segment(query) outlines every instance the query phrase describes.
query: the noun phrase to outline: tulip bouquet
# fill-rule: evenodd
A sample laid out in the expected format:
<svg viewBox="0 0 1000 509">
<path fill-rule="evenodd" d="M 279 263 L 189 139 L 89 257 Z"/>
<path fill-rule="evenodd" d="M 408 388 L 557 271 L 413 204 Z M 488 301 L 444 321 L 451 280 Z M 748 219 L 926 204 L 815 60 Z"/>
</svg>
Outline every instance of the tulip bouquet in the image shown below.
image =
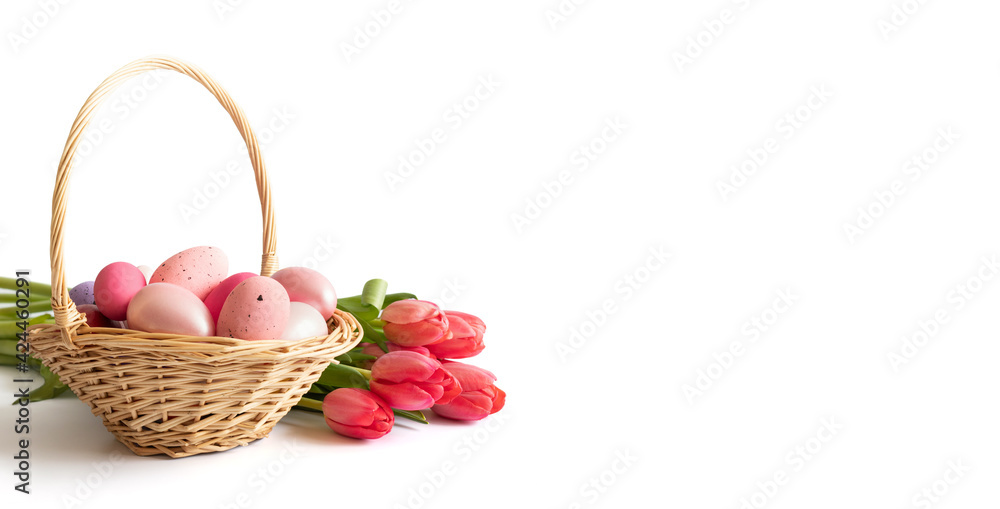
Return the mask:
<svg viewBox="0 0 1000 509">
<path fill-rule="evenodd" d="M 366 342 L 338 358 L 339 363 L 331 364 L 296 407 L 323 413 L 329 427 L 339 434 L 356 438 L 377 439 L 390 431 L 397 416 L 427 424 L 423 410 L 429 409 L 439 416 L 456 420 L 480 420 L 501 409 L 505 402 L 505 393 L 494 385 L 496 377 L 489 371 L 454 360 L 475 356 L 483 350 L 485 325 L 479 318 L 466 313 L 442 310 L 436 305 L 408 293 L 386 294 L 387 283 L 377 279 L 366 282 L 361 295 L 340 299 L 336 307 L 355 315 L 362 327 Z"/>
</svg>

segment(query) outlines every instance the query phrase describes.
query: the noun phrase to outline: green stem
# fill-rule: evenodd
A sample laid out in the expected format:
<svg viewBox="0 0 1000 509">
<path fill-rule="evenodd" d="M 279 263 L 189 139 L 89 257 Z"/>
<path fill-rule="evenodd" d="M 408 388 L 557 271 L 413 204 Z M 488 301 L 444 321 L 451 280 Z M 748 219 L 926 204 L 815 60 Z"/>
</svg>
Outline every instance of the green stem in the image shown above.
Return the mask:
<svg viewBox="0 0 1000 509">
<path fill-rule="evenodd" d="M 372 374 L 370 370 L 365 369 L 354 366 L 350 366 L 354 369 L 361 373 L 364 378 L 368 381 L 371 381 L 372 377 Z"/>
<path fill-rule="evenodd" d="M 299 406 L 304 408 L 318 411 L 322 412 L 322 402 L 304 397 L 303 396 L 295 406 Z"/>
<path fill-rule="evenodd" d="M 46 311 L 50 311 L 52 308 L 50 301 L 31 301 L 27 307 L 9 306 L 0 308 L 0 319 L 12 319 L 17 318 L 17 314 L 19 311 L 26 310 L 30 313 L 34 313 Z"/>
<path fill-rule="evenodd" d="M 0 293 L 0 303 L 10 304 L 14 303 L 23 298 L 22 296 L 4 291 L 5 292 Z M 42 294 L 32 293 L 28 299 L 28 300 L 33 302 L 44 301 L 50 301 L 50 294 Z"/>
<path fill-rule="evenodd" d="M 51 286 L 48 284 L 29 281 L 30 290 L 34 293 L 36 292 L 42 295 L 51 295 Z M 17 279 L 6 277 L 0 277 L 0 288 L 15 290 L 21 288 L 17 284 Z"/>
</svg>

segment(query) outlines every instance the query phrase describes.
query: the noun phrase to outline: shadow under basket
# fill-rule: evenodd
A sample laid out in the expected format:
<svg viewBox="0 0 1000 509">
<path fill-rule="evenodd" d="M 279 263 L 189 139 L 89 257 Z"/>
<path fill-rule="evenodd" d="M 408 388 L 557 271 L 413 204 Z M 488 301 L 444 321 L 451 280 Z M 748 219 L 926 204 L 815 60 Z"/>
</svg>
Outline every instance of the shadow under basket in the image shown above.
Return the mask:
<svg viewBox="0 0 1000 509">
<path fill-rule="evenodd" d="M 337 310 L 328 320 L 328 335 L 291 341 L 250 341 L 241 339 L 152 333 L 124 329 L 90 328 L 68 294 L 63 259 L 63 228 L 67 205 L 67 188 L 75 152 L 85 138 L 83 134 L 103 101 L 112 95 L 113 90 L 135 76 L 158 69 L 172 70 L 196 80 L 212 93 L 234 121 L 245 143 L 254 172 L 263 220 L 260 276 L 270 276 L 278 269 L 271 192 L 258 142 L 244 114 L 224 89 L 197 67 L 169 57 L 152 57 L 134 61 L 112 74 L 90 95 L 76 117 L 61 157 L 55 184 L 50 245 L 52 306 L 56 324 L 32 326 L 29 333 L 29 351 L 60 378 L 104 423 L 109 431 L 138 456 L 165 454 L 174 458 L 209 452 L 224 451 L 266 437 L 275 424 L 299 401 L 335 357 L 352 349 L 362 338 L 361 326 L 351 314 Z M 98 206 L 107 200 L 90 200 Z"/>
<path fill-rule="evenodd" d="M 74 335 L 75 350 L 67 347 L 56 325 L 42 325 L 31 328 L 29 342 L 32 354 L 40 358 L 99 417 L 110 432 L 133 452 L 140 456 L 163 454 L 176 458 L 202 453 L 222 451 L 266 437 L 273 427 L 309 389 L 335 357 L 351 349 L 360 339 L 360 327 L 353 315 L 339 311 L 329 321 L 331 335 L 295 341 L 252 341 L 214 337 L 201 338 L 118 329 L 80 327 Z"/>
</svg>

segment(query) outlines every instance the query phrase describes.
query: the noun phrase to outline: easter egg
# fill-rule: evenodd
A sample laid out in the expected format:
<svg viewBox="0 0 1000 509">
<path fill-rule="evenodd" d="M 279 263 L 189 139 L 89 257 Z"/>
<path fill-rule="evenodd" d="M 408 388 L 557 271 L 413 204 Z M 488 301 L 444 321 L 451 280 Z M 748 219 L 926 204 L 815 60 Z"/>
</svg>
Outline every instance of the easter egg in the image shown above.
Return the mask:
<svg viewBox="0 0 1000 509">
<path fill-rule="evenodd" d="M 215 326 L 207 307 L 195 294 L 183 287 L 169 283 L 152 283 L 139 291 L 128 306 L 127 317 L 129 328 L 154 333 L 166 333 L 193 336 L 213 336 Z"/>
<path fill-rule="evenodd" d="M 220 249 L 209 246 L 200 246 L 185 250 L 172 256 L 155 269 L 149 279 L 149 283 L 157 283 L 166 282 L 188 289 L 203 301 L 210 292 L 224 280 L 228 273 L 228 258 Z"/>
<path fill-rule="evenodd" d="M 257 274 L 246 272 L 232 275 L 225 279 L 217 286 L 205 297 L 204 301 L 210 312 L 213 318 L 213 322 L 217 322 L 223 306 L 230 293 L 240 283 L 248 278 L 257 276 Z"/>
<path fill-rule="evenodd" d="M 85 316 L 88 327 L 105 327 L 110 328 L 115 326 L 111 321 L 102 314 L 101 314 L 96 305 L 92 304 L 78 304 L 76 307 L 78 311 Z"/>
<path fill-rule="evenodd" d="M 337 296 L 334 288 L 327 278 L 317 271 L 304 267 L 289 267 L 275 272 L 271 277 L 282 285 L 287 292 L 291 301 L 305 303 L 314 307 L 325 319 L 333 315 L 337 304 Z"/>
<path fill-rule="evenodd" d="M 94 300 L 100 312 L 110 320 L 125 320 L 129 303 L 135 294 L 146 285 L 146 281 L 140 270 L 127 262 L 115 262 L 107 266 L 100 271 L 94 281 Z"/>
<path fill-rule="evenodd" d="M 136 267 L 143 273 L 143 275 L 146 277 L 147 283 L 152 275 L 153 271 L 154 270 L 150 267 L 146 265 L 140 265 Z"/>
<path fill-rule="evenodd" d="M 290 302 L 290 310 L 289 319 L 281 338 L 285 340 L 297 340 L 312 337 L 329 335 L 329 330 L 326 322 L 321 313 L 308 304 L 297 302 Z"/>
<path fill-rule="evenodd" d="M 69 295 L 72 301 L 77 305 L 88 304 L 95 305 L 94 294 L 94 281 L 86 281 L 75 286 L 69 291 Z"/>
<path fill-rule="evenodd" d="M 275 340 L 280 338 L 289 320 L 290 302 L 288 294 L 279 282 L 267 277 L 253 276 L 237 284 L 224 302 L 217 325 L 217 335 L 250 340 Z"/>
</svg>

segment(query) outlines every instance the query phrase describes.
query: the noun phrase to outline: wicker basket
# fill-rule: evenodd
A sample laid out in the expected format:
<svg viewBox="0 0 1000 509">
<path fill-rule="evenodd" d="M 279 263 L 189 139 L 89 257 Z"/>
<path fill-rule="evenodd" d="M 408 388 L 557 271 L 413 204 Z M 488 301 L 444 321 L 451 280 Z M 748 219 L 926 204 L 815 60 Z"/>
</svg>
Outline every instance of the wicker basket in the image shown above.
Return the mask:
<svg viewBox="0 0 1000 509">
<path fill-rule="evenodd" d="M 354 316 L 339 311 L 328 320 L 330 335 L 293 341 L 251 341 L 229 338 L 147 333 L 133 330 L 88 327 L 69 296 L 65 281 L 63 258 L 63 226 L 66 209 L 66 191 L 73 158 L 84 131 L 103 100 L 125 80 L 154 69 L 169 69 L 188 76 L 205 86 L 230 114 L 247 146 L 255 175 L 263 216 L 263 250 L 261 275 L 269 276 L 277 269 L 273 213 L 269 186 L 258 143 L 241 109 L 217 83 L 196 67 L 170 58 L 150 58 L 133 61 L 110 76 L 89 96 L 75 120 L 60 161 L 54 193 L 51 239 L 52 302 L 56 324 L 32 327 L 29 338 L 31 352 L 62 379 L 120 441 L 138 455 L 166 454 L 173 458 L 226 450 L 264 437 L 310 387 L 334 358 L 354 347 L 363 336 Z"/>
</svg>

